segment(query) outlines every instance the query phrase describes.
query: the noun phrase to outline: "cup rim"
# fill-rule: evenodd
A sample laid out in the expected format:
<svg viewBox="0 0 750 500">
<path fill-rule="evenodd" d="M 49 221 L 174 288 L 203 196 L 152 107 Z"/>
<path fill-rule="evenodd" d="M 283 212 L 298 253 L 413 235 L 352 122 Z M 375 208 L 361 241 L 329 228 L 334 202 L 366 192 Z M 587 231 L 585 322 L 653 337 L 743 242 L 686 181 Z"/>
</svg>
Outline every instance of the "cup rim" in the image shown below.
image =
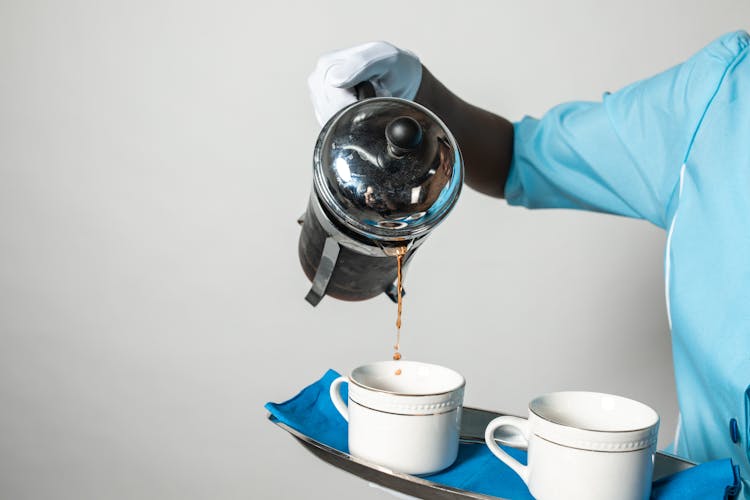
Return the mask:
<svg viewBox="0 0 750 500">
<path fill-rule="evenodd" d="M 457 371 L 447 367 L 440 365 L 418 361 L 408 360 L 401 360 L 395 361 L 388 360 L 363 364 L 353 369 L 348 376 L 349 382 L 365 390 L 375 392 L 397 396 L 413 397 L 436 396 L 444 395 L 453 393 L 465 387 L 466 381 L 464 377 Z M 377 388 L 359 382 L 354 379 L 354 374 L 356 370 L 375 365 L 390 365 L 395 366 L 412 365 L 416 365 L 436 368 L 448 371 L 456 375 L 460 379 L 460 383 L 454 387 L 444 391 L 428 393 L 411 394 L 402 392 L 391 391 Z"/>
<path fill-rule="evenodd" d="M 551 424 L 573 430 L 604 434 L 620 434 L 644 432 L 652 429 L 660 423 L 660 418 L 658 414 L 654 409 L 642 402 L 622 396 L 611 394 L 592 391 L 559 391 L 544 394 L 535 398 L 529 403 L 528 408 L 530 412 L 540 419 Z M 654 417 L 652 423 L 643 427 L 621 430 L 609 430 L 595 429 L 572 425 L 564 423 L 543 415 L 539 412 L 534 410 L 534 405 L 544 399 L 554 395 L 562 395 L 579 394 L 613 397 L 633 403 L 645 409 L 651 413 L 651 417 Z"/>
</svg>

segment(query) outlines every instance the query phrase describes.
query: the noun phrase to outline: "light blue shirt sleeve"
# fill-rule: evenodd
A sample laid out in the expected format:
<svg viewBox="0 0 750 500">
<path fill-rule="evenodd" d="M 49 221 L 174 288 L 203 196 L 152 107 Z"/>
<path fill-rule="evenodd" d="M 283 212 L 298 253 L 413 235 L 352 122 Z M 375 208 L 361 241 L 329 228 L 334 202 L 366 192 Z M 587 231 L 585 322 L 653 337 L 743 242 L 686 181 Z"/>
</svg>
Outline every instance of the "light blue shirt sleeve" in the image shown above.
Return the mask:
<svg viewBox="0 0 750 500">
<path fill-rule="evenodd" d="M 732 59 L 746 39 L 746 32 L 729 33 L 713 42 L 687 61 L 653 77 L 637 82 L 611 94 L 605 94 L 601 102 L 574 102 L 560 105 L 550 110 L 540 119 L 526 117 L 514 125 L 514 154 L 505 189 L 507 203 L 532 208 L 568 208 L 589 210 L 645 219 L 664 229 L 668 224 L 671 199 L 678 184 L 680 169 L 688 154 L 694 137 L 704 114 L 726 71 L 728 61 Z"/>
</svg>

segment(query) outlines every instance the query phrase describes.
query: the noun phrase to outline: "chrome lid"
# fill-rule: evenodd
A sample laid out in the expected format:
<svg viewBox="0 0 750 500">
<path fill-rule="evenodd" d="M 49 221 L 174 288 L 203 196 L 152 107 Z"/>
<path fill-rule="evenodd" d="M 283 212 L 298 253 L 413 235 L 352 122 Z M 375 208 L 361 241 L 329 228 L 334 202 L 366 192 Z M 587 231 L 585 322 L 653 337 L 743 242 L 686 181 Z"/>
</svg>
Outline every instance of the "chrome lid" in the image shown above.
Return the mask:
<svg viewBox="0 0 750 500">
<path fill-rule="evenodd" d="M 416 103 L 401 99 L 384 97 L 359 101 L 342 110 L 325 125 L 319 136 L 314 153 L 314 188 L 326 209 L 340 221 L 361 235 L 384 241 L 400 241 L 425 235 L 444 218 L 456 202 L 462 186 L 463 172 L 461 156 L 456 142 L 449 130 L 431 111 Z"/>
</svg>

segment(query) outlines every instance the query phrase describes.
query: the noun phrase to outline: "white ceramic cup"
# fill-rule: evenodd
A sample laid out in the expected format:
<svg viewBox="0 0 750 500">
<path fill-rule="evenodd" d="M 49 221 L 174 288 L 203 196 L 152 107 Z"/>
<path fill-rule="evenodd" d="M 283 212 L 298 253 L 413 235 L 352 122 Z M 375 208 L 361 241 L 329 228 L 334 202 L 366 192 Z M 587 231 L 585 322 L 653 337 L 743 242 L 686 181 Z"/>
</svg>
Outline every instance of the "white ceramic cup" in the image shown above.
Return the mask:
<svg viewBox="0 0 750 500">
<path fill-rule="evenodd" d="M 399 472 L 414 474 L 426 474 L 439 471 L 451 465 L 456 460 L 465 380 L 459 373 L 441 366 L 419 362 L 402 360 L 378 362 L 361 366 L 353 370 L 348 377 L 339 377 L 330 385 L 330 397 L 337 410 L 348 422 L 349 454 Z M 348 407 L 341 397 L 339 386 L 348 381 Z"/>
<path fill-rule="evenodd" d="M 647 405 L 619 396 L 590 392 L 557 392 L 538 397 L 529 404 L 529 419 L 503 415 L 491 421 L 486 428 L 485 441 L 492 453 L 514 470 L 527 485 L 532 495 L 539 500 L 561 499 L 590 500 L 626 500 L 649 499 L 650 493 L 659 422 L 658 414 Z M 514 428 L 520 433 L 516 436 L 528 442 L 528 465 L 522 465 L 498 446 L 495 436 L 495 430 L 502 427 Z"/>
</svg>

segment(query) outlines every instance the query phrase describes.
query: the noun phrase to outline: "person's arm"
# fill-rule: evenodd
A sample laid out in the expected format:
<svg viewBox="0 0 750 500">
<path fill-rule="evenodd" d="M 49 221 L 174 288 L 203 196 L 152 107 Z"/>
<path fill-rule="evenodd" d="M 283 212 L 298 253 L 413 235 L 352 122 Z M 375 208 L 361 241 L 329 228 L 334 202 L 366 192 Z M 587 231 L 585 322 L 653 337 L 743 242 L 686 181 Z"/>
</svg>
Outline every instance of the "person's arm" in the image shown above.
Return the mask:
<svg viewBox="0 0 750 500">
<path fill-rule="evenodd" d="M 455 135 L 464 155 L 467 185 L 487 194 L 504 197 L 510 205 L 520 205 L 529 208 L 568 208 L 602 212 L 646 219 L 660 227 L 666 228 L 670 222 L 673 195 L 679 180 L 681 166 L 688 160 L 693 137 L 700 126 L 702 117 L 731 62 L 748 43 L 748 34 L 738 31 L 719 38 L 685 62 L 659 74 L 632 84 L 614 93 L 606 93 L 600 102 L 570 102 L 556 106 L 540 118 L 526 117 L 514 124 L 464 102 L 449 91 L 425 69 L 416 99 L 439 115 Z"/>
<path fill-rule="evenodd" d="M 432 75 L 426 67 L 422 66 L 422 79 L 414 100 L 431 110 L 443 121 L 457 140 L 463 157 L 465 172 L 465 184 L 482 193 L 495 197 L 503 197 L 505 184 L 509 173 L 513 152 L 513 125 L 508 120 L 465 102 L 454 94 Z"/>
<path fill-rule="evenodd" d="M 682 165 L 687 161 L 693 137 L 700 125 L 702 117 L 731 60 L 749 41 L 746 32 L 726 34 L 684 63 L 653 77 L 634 83 L 595 102 L 573 102 L 556 106 L 539 119 L 526 117 L 514 124 L 496 115 L 464 102 L 445 87 L 423 66 L 415 55 L 385 42 L 372 42 L 322 56 L 308 81 L 318 121 L 322 124 L 340 109 L 356 100 L 354 86 L 365 80 L 372 82 L 377 95 L 414 99 L 433 111 L 444 121 L 456 138 L 464 158 L 466 184 L 485 194 L 506 199 L 509 204 L 535 208 L 569 208 L 604 212 L 645 219 L 666 228 L 670 204 Z"/>
</svg>

